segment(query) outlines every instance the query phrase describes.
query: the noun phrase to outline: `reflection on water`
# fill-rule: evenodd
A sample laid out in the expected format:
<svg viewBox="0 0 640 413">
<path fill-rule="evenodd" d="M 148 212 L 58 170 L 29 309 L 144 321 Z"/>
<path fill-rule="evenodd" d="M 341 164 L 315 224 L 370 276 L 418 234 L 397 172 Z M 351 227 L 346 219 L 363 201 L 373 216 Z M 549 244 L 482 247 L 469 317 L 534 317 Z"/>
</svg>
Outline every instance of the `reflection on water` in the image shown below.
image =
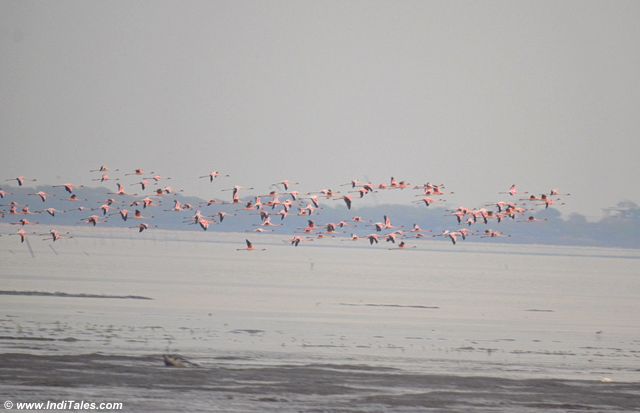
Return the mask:
<svg viewBox="0 0 640 413">
<path fill-rule="evenodd" d="M 41 356 L 95 354 L 116 357 L 133 357 L 136 366 L 162 366 L 161 353 L 179 353 L 206 368 L 232 366 L 257 369 L 285 365 L 302 367 L 314 363 L 338 366 L 359 365 L 377 369 L 394 368 L 394 374 L 434 374 L 527 380 L 555 378 L 599 382 L 603 376 L 618 382 L 640 382 L 640 335 L 640 279 L 636 270 L 640 253 L 620 250 L 465 244 L 457 248 L 443 248 L 443 243 L 423 242 L 418 249 L 402 252 L 370 248 L 344 248 L 339 241 L 325 247 L 289 248 L 277 239 L 263 238 L 269 249 L 259 254 L 237 252 L 229 234 L 214 235 L 216 243 L 197 238 L 172 241 L 168 232 L 161 239 L 147 240 L 75 238 L 56 245 L 56 255 L 43 243 L 33 243 L 34 257 L 11 241 L 0 238 L 2 289 L 0 319 L 0 345 L 3 353 L 20 353 Z M 367 403 L 387 403 L 393 395 L 369 393 Z"/>
</svg>

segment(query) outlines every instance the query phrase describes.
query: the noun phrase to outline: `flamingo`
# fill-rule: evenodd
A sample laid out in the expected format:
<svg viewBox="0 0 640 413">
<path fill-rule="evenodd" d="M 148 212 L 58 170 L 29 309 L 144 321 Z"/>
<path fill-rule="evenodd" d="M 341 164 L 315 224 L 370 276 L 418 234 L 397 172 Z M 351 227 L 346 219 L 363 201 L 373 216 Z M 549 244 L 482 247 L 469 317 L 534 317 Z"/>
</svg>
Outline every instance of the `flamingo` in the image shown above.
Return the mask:
<svg viewBox="0 0 640 413">
<path fill-rule="evenodd" d="M 288 215 L 288 209 L 285 208 L 276 213 L 281 216 L 281 221 L 283 221 Z"/>
<path fill-rule="evenodd" d="M 117 195 L 126 195 L 125 188 L 122 184 L 118 183 L 117 184 Z"/>
<path fill-rule="evenodd" d="M 556 202 L 556 201 L 550 198 L 547 198 L 544 202 L 545 205 L 545 209 L 548 209 L 550 205 L 551 206 L 557 203 Z M 565 205 L 565 203 L 561 203 L 558 205 Z"/>
<path fill-rule="evenodd" d="M 198 223 L 203 230 L 205 231 L 209 228 L 210 224 L 209 220 L 208 220 L 204 218 L 199 218 L 198 221 Z"/>
<path fill-rule="evenodd" d="M 25 239 L 26 239 L 27 233 L 23 228 L 21 228 L 17 231 L 17 235 L 21 236 L 20 237 L 20 242 L 23 243 L 24 243 Z"/>
<path fill-rule="evenodd" d="M 353 179 L 351 182 L 343 184 L 340 185 L 343 186 L 349 186 L 349 184 L 352 188 L 356 188 L 356 186 L 360 185 L 360 183 L 357 179 Z"/>
<path fill-rule="evenodd" d="M 256 249 L 251 242 L 247 239 L 245 240 L 247 247 L 245 248 L 239 248 L 235 250 L 239 251 L 256 251 Z M 263 248 L 262 247 L 261 251 L 265 251 L 267 249 Z"/>
<path fill-rule="evenodd" d="M 91 224 L 95 227 L 99 221 L 100 220 L 99 216 L 95 215 L 93 215 L 86 219 L 86 222 Z"/>
<path fill-rule="evenodd" d="M 106 216 L 110 209 L 110 206 L 106 204 L 104 204 L 100 206 L 99 209 L 102 210 L 103 216 Z"/>
<path fill-rule="evenodd" d="M 481 236 L 481 238 L 490 238 L 505 237 L 509 237 L 512 235 L 506 235 L 503 233 L 499 231 L 495 231 L 490 229 L 488 229 L 484 231 L 484 235 Z"/>
<path fill-rule="evenodd" d="M 75 185 L 71 183 L 66 183 L 62 185 L 55 185 L 51 187 L 62 187 L 70 194 L 72 194 L 76 185 Z M 84 188 L 84 185 L 79 185 L 78 188 Z"/>
<path fill-rule="evenodd" d="M 433 198 L 427 197 L 423 197 L 422 199 L 418 201 L 413 201 L 416 203 L 421 203 L 423 202 L 427 207 L 434 203 L 438 201 L 445 201 L 447 200 L 443 199 L 438 200 Z"/>
<path fill-rule="evenodd" d="M 224 189 L 221 190 L 224 191 L 232 191 L 233 198 L 239 197 L 239 193 L 240 189 L 254 190 L 253 189 L 255 188 L 251 187 L 247 188 L 237 185 L 232 188 Z"/>
<path fill-rule="evenodd" d="M 51 207 L 52 208 L 48 208 L 45 210 L 50 216 L 54 217 L 58 212 L 55 208 Z"/>
<path fill-rule="evenodd" d="M 143 216 L 140 210 L 136 209 L 134 212 L 134 219 L 138 220 L 141 219 L 145 218 L 147 217 Z M 152 215 L 150 218 L 154 218 Z"/>
<path fill-rule="evenodd" d="M 94 181 L 98 181 L 103 182 L 107 181 L 111 179 L 109 175 L 105 173 L 104 172 L 101 176 L 101 178 L 95 179 L 92 180 Z M 119 180 L 119 178 L 114 179 L 117 180 Z"/>
<path fill-rule="evenodd" d="M 306 195 L 310 195 L 317 194 L 321 195 L 328 199 L 331 199 L 333 196 L 334 192 L 330 189 L 322 189 L 319 191 L 311 192 L 307 192 Z"/>
<path fill-rule="evenodd" d="M 270 221 L 270 217 L 268 217 L 263 220 L 263 221 L 260 225 L 260 226 L 267 227 L 273 227 L 282 226 L 279 224 L 275 224 Z"/>
<path fill-rule="evenodd" d="M 458 232 L 446 230 L 441 233 L 442 234 L 437 235 L 433 235 L 434 237 L 437 236 L 448 237 L 451 241 L 453 245 L 456 245 L 457 241 L 457 237 L 461 234 Z"/>
<path fill-rule="evenodd" d="M 384 223 L 375 223 L 374 225 L 377 231 L 379 232 L 385 229 L 388 229 L 403 228 L 401 227 L 392 226 L 390 218 L 386 214 L 384 217 Z"/>
<path fill-rule="evenodd" d="M 547 219 L 546 218 L 540 219 L 536 218 L 533 216 L 529 216 L 526 221 L 526 222 L 531 223 L 547 221 Z"/>
<path fill-rule="evenodd" d="M 364 188 L 361 188 L 355 191 L 350 191 L 353 193 L 357 193 L 361 196 L 359 197 L 362 198 L 369 192 L 368 190 Z"/>
<path fill-rule="evenodd" d="M 283 186 L 285 191 L 288 191 L 290 185 L 297 185 L 301 183 L 297 182 L 290 183 L 289 180 L 284 180 L 271 185 L 275 186 L 280 185 L 282 185 Z"/>
<path fill-rule="evenodd" d="M 405 249 L 416 248 L 416 246 L 415 245 L 411 246 L 409 246 L 403 241 L 401 241 L 396 248 L 389 248 L 389 250 L 401 250 Z"/>
<path fill-rule="evenodd" d="M 269 231 L 267 230 L 261 227 L 256 228 L 253 232 L 262 233 Z M 270 231 L 274 231 L 272 230 L 268 230 Z M 247 231 L 245 232 L 249 232 L 251 231 Z"/>
<path fill-rule="evenodd" d="M 141 181 L 137 183 L 131 184 L 131 186 L 140 185 L 141 185 L 141 189 L 142 191 L 146 190 L 146 185 L 147 187 L 148 183 L 147 179 L 142 179 Z"/>
<path fill-rule="evenodd" d="M 62 238 L 62 234 L 58 231 L 54 229 L 51 229 L 49 233 L 50 234 L 41 234 L 44 235 L 50 235 L 53 242 L 55 242 L 60 239 Z M 73 238 L 70 236 L 66 238 Z M 69 232 L 64 233 L 67 234 L 69 234 Z M 48 239 L 47 237 L 45 240 Z"/>
<path fill-rule="evenodd" d="M 561 194 L 559 190 L 557 189 L 551 189 L 549 195 L 552 196 L 559 196 L 561 195 L 566 196 L 570 196 L 571 194 L 569 193 Z"/>
<path fill-rule="evenodd" d="M 15 180 L 17 182 L 18 186 L 23 186 L 25 181 L 26 180 L 24 176 L 18 176 L 18 177 L 10 179 L 5 180 L 8 181 L 13 181 Z M 31 179 L 30 182 L 35 182 L 38 180 L 34 179 Z"/>
<path fill-rule="evenodd" d="M 209 178 L 210 182 L 214 182 L 212 181 L 219 176 L 221 176 L 221 173 L 218 171 L 213 171 L 206 175 L 198 177 L 201 179 L 204 178 Z M 229 177 L 230 175 L 227 174 L 223 176 L 225 177 Z"/>
<path fill-rule="evenodd" d="M 163 177 L 159 175 L 153 175 L 153 176 L 145 178 L 142 180 L 153 179 L 156 183 L 163 179 L 166 180 L 170 180 L 173 178 L 169 177 Z"/>
<path fill-rule="evenodd" d="M 316 195 L 312 195 L 309 199 L 311 200 L 315 208 L 319 208 L 319 200 L 317 196 Z"/>
<path fill-rule="evenodd" d="M 101 165 L 98 169 L 92 170 L 89 171 L 91 172 L 106 172 L 110 169 L 105 165 Z M 119 169 L 115 169 L 114 171 L 119 171 Z"/>
<path fill-rule="evenodd" d="M 14 223 L 10 223 L 13 225 L 19 225 L 23 226 L 35 224 L 39 224 L 39 222 L 32 222 L 28 220 L 23 218 L 24 219 L 20 219 L 18 222 Z"/>
<path fill-rule="evenodd" d="M 308 220 L 307 225 L 303 230 L 305 233 L 310 233 L 316 230 L 316 226 L 314 221 L 312 220 Z"/>
<path fill-rule="evenodd" d="M 126 173 L 125 176 L 136 175 L 140 176 L 144 174 L 144 170 L 141 168 L 136 168 L 133 173 Z M 154 174 L 154 172 L 151 172 L 151 174 Z"/>
<path fill-rule="evenodd" d="M 516 184 L 512 184 L 510 188 L 507 192 L 500 192 L 500 194 L 508 194 L 512 196 L 516 196 L 514 195 L 518 194 L 518 190 Z M 522 192 L 526 194 L 529 192 Z"/>
<path fill-rule="evenodd" d="M 43 191 L 39 191 L 39 192 L 32 194 L 27 194 L 29 195 L 36 196 L 40 197 L 40 198 L 42 202 L 46 202 L 47 197 L 48 195 L 47 193 Z"/>
<path fill-rule="evenodd" d="M 500 201 L 495 204 L 495 206 L 498 208 L 498 212 L 502 212 L 503 209 L 511 208 L 515 208 L 517 206 L 513 203 L 510 203 L 502 201 Z"/>
</svg>

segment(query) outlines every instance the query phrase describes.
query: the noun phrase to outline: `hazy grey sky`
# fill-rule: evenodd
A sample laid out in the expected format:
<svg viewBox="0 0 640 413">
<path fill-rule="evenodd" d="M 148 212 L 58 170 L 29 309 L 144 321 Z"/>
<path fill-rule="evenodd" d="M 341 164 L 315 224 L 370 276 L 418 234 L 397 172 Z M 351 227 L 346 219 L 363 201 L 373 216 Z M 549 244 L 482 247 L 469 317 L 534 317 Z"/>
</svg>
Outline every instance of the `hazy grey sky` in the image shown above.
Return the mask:
<svg viewBox="0 0 640 413">
<path fill-rule="evenodd" d="M 601 209 L 624 199 L 640 202 L 640 139 L 640 1 L 280 1 L 0 1 L 0 176 L 4 179 L 23 174 L 50 183 L 65 181 L 85 182 L 94 176 L 86 171 L 105 163 L 116 169 L 142 167 L 177 179 L 174 185 L 206 198 L 217 195 L 206 182 L 195 178 L 217 168 L 234 176 L 226 185 L 243 184 L 266 189 L 270 183 L 286 178 L 303 182 L 305 190 L 334 187 L 353 178 L 381 181 L 393 176 L 416 183 L 446 183 L 456 194 L 453 203 L 473 206 L 502 197 L 496 194 L 516 182 L 522 189 L 540 192 L 556 187 L 574 194 L 566 210 L 599 217 Z"/>
</svg>

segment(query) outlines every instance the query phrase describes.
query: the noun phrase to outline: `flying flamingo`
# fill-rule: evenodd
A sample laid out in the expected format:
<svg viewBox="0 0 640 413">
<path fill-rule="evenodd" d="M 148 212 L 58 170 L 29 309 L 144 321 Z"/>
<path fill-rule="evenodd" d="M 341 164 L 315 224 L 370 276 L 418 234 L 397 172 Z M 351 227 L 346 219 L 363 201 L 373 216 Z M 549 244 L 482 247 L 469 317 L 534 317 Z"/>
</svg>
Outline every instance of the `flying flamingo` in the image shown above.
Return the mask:
<svg viewBox="0 0 640 413">
<path fill-rule="evenodd" d="M 251 242 L 247 239 L 245 240 L 247 247 L 245 248 L 239 248 L 235 250 L 240 251 L 245 251 L 243 250 L 250 251 L 256 251 L 256 249 Z M 261 251 L 265 251 L 267 249 L 263 248 L 262 247 Z"/>
<path fill-rule="evenodd" d="M 487 229 L 481 237 L 482 238 L 490 238 L 505 237 L 509 237 L 512 235 L 506 235 L 499 231 L 495 231 L 493 230 Z"/>
<path fill-rule="evenodd" d="M 240 189 L 245 189 L 252 190 L 255 188 L 251 187 L 247 188 L 240 186 L 237 185 L 232 188 L 224 189 L 221 190 L 224 191 L 232 191 L 232 200 L 234 204 L 239 202 L 239 193 Z"/>
<path fill-rule="evenodd" d="M 408 246 L 404 241 L 401 241 L 396 248 L 389 248 L 389 250 L 400 250 L 414 248 L 418 248 L 414 245 L 412 246 Z"/>
<path fill-rule="evenodd" d="M 93 224 L 94 228 L 96 226 L 100 219 L 99 216 L 95 215 L 93 215 L 86 219 L 87 224 L 88 223 Z"/>
<path fill-rule="evenodd" d="M 98 181 L 103 182 L 107 181 L 111 179 L 109 175 L 105 173 L 103 173 L 99 179 L 93 179 L 93 181 Z M 119 178 L 114 179 L 117 180 L 119 180 Z"/>
<path fill-rule="evenodd" d="M 514 195 L 518 194 L 518 190 L 516 184 L 512 184 L 510 188 L 507 192 L 498 192 L 501 194 L 508 194 L 512 196 L 516 196 Z M 526 194 L 529 192 L 524 192 L 522 193 Z"/>
<path fill-rule="evenodd" d="M 547 219 L 546 218 L 540 219 L 536 218 L 533 216 L 529 216 L 526 220 L 526 222 L 531 223 L 547 221 Z"/>
<path fill-rule="evenodd" d="M 163 177 L 159 175 L 152 175 L 154 176 L 144 178 L 142 178 L 146 180 L 149 179 L 153 179 L 156 183 L 163 179 L 166 180 L 170 180 L 173 178 L 169 177 Z"/>
<path fill-rule="evenodd" d="M 428 197 L 424 197 L 420 200 L 418 201 L 414 201 L 412 202 L 419 203 L 424 203 L 427 207 L 436 202 L 441 201 L 447 201 L 444 199 L 436 199 Z"/>
<path fill-rule="evenodd" d="M 70 194 L 72 194 L 76 185 L 75 185 L 71 183 L 66 183 L 62 185 L 55 185 L 51 187 L 64 187 L 65 190 Z M 84 188 L 84 185 L 79 185 L 78 188 Z"/>
<path fill-rule="evenodd" d="M 218 171 L 213 171 L 208 174 L 208 175 L 201 176 L 198 178 L 209 178 L 210 182 L 214 182 L 212 181 L 219 176 L 221 176 L 221 173 Z M 225 177 L 229 177 L 230 175 L 227 174 L 223 176 Z"/>
<path fill-rule="evenodd" d="M 50 235 L 53 242 L 55 242 L 60 239 L 62 238 L 62 234 L 58 231 L 54 229 L 51 229 L 49 233 L 50 234 L 41 234 L 44 235 Z M 74 238 L 70 236 L 66 238 Z M 69 234 L 69 232 L 64 233 L 67 234 Z M 49 238 L 45 238 L 44 240 L 48 239 Z"/>
<path fill-rule="evenodd" d="M 54 208 L 50 207 L 52 208 L 48 208 L 45 210 L 50 216 L 54 217 L 59 211 Z"/>
<path fill-rule="evenodd" d="M 23 186 L 25 181 L 25 177 L 23 176 L 18 176 L 18 177 L 10 179 L 5 180 L 8 181 L 13 181 L 15 180 L 17 182 L 18 186 Z M 36 182 L 37 180 L 35 179 L 31 179 L 30 182 Z"/>
<path fill-rule="evenodd" d="M 139 175 L 139 176 L 144 174 L 145 173 L 143 169 L 141 168 L 136 168 L 133 173 L 128 173 L 124 175 L 126 176 L 135 175 Z M 151 172 L 151 174 L 154 174 L 154 172 Z"/>
<path fill-rule="evenodd" d="M 225 217 L 229 215 L 235 216 L 234 215 L 236 214 L 229 214 L 223 211 L 219 211 L 218 214 L 219 219 L 220 223 L 222 223 Z"/>
<path fill-rule="evenodd" d="M 140 185 L 141 185 L 141 189 L 142 191 L 146 190 L 146 185 L 147 187 L 148 183 L 147 179 L 142 179 L 141 181 L 137 183 L 131 184 L 131 186 Z"/>
<path fill-rule="evenodd" d="M 356 188 L 356 186 L 360 185 L 360 183 L 357 179 L 353 179 L 350 183 L 346 183 L 341 185 L 342 186 L 349 186 L 349 184 L 352 188 Z"/>
<path fill-rule="evenodd" d="M 458 232 L 446 230 L 441 233 L 442 234 L 437 235 L 433 235 L 433 237 L 440 236 L 444 237 L 448 237 L 455 246 L 457 242 L 457 237 L 461 235 L 459 232 Z"/>
<path fill-rule="evenodd" d="M 292 183 L 288 181 L 290 180 L 283 180 L 283 181 L 272 184 L 274 186 L 281 185 L 283 186 L 285 191 L 288 191 L 290 185 L 297 185 L 301 184 L 298 182 L 294 182 Z"/>
<path fill-rule="evenodd" d="M 105 165 L 101 165 L 98 169 L 92 170 L 89 171 L 91 172 L 106 172 L 110 169 Z M 114 171 L 119 171 L 119 169 L 115 169 Z"/>
<path fill-rule="evenodd" d="M 13 225 L 20 225 L 22 226 L 34 224 L 39 224 L 39 222 L 32 222 L 28 220 L 23 218 L 24 219 L 20 219 L 19 221 L 15 223 L 10 223 Z"/>
<path fill-rule="evenodd" d="M 30 195 L 35 196 L 39 196 L 42 202 L 46 202 L 47 196 L 49 195 L 45 192 L 41 191 L 38 192 L 33 194 L 27 194 Z"/>
<path fill-rule="evenodd" d="M 20 237 L 21 243 L 24 243 L 25 239 L 26 239 L 27 233 L 23 228 L 21 228 L 17 231 L 17 235 L 21 236 Z"/>
<path fill-rule="evenodd" d="M 134 219 L 139 220 L 139 219 L 148 218 L 144 216 L 143 216 L 140 210 L 136 209 L 134 212 Z M 154 216 L 149 217 L 152 218 L 154 218 Z"/>
</svg>

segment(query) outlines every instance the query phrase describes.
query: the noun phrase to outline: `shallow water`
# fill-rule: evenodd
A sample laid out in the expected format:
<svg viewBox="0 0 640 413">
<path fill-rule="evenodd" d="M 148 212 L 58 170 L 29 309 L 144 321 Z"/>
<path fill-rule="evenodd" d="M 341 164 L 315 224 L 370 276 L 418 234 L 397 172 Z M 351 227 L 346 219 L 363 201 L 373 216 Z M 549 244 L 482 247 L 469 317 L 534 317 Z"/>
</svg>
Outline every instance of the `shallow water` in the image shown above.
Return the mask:
<svg viewBox="0 0 640 413">
<path fill-rule="evenodd" d="M 61 292 L 68 295 L 0 295 L 0 347 L 4 360 L 0 373 L 8 397 L 33 395 L 36 388 L 50 399 L 63 392 L 73 395 L 119 394 L 139 410 L 157 411 L 160 405 L 146 402 L 157 391 L 183 391 L 191 386 L 189 377 L 204 377 L 206 389 L 195 390 L 190 410 L 249 411 L 272 410 L 360 410 L 436 408 L 462 403 L 461 410 L 500 411 L 518 406 L 518 411 L 578 410 L 596 406 L 599 399 L 552 401 L 551 408 L 530 394 L 546 394 L 544 382 L 581 387 L 585 394 L 598 394 L 602 386 L 617 386 L 619 405 L 609 399 L 597 409 L 628 409 L 636 407 L 626 396 L 640 385 L 640 276 L 637 271 L 640 253 L 628 250 L 461 243 L 457 246 L 426 240 L 415 250 L 393 251 L 335 240 L 294 248 L 273 237 L 253 237 L 268 251 L 241 252 L 242 234 L 175 234 L 158 232 L 154 239 L 75 238 L 56 242 L 52 249 L 49 242 L 32 241 L 33 258 L 26 247 L 7 237 L 0 238 L 0 276 L 3 292 Z M 41 362 L 54 372 L 65 363 L 80 364 L 83 370 L 95 368 L 96 359 L 109 367 L 101 383 L 63 373 L 41 379 L 30 373 Z M 162 353 L 178 353 L 199 364 L 199 368 L 178 370 L 162 367 Z M 319 385 L 305 375 L 324 377 L 323 387 L 339 386 L 329 401 L 317 394 Z M 492 385 L 520 388 L 524 395 L 521 400 L 491 389 Z M 161 383 L 139 378 L 148 368 L 169 376 Z M 109 380 L 116 365 L 125 369 Z M 301 376 L 295 384 L 281 377 Z M 613 384 L 600 384 L 602 377 L 613 379 Z M 373 372 L 365 373 L 352 366 L 364 366 Z M 214 376 L 227 384 L 218 389 Z M 426 387 L 442 393 L 425 395 Z M 15 370 L 17 359 L 27 368 Z M 250 371 L 239 379 L 236 370 Z M 250 387 L 237 381 L 254 380 Z"/>
</svg>

